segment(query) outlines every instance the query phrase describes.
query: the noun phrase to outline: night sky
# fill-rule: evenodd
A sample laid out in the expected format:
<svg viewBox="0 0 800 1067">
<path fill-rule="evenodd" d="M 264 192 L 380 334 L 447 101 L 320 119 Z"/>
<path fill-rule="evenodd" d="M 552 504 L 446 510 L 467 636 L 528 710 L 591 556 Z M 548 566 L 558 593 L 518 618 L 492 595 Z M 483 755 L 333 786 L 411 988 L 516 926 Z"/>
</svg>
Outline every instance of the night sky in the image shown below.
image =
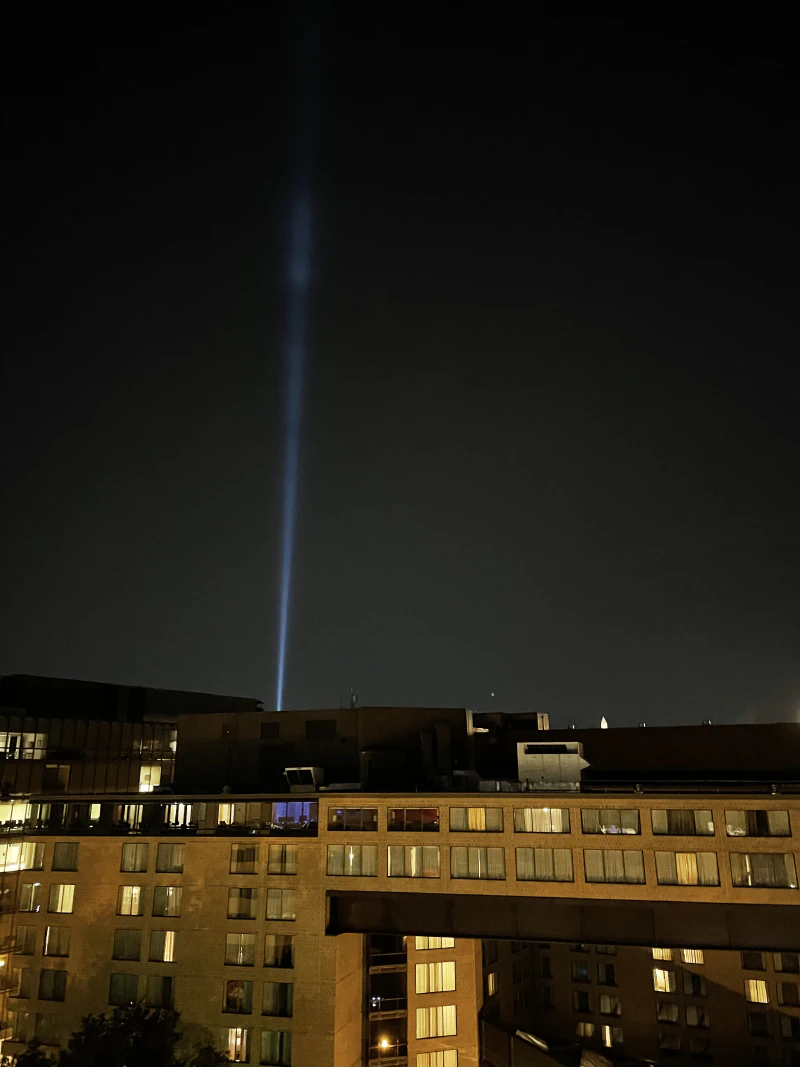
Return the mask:
<svg viewBox="0 0 800 1067">
<path fill-rule="evenodd" d="M 329 6 L 318 21 L 319 59 L 304 92 L 315 112 L 315 254 L 286 706 L 336 708 L 354 684 L 364 704 L 436 704 L 549 711 L 553 726 L 689 722 L 800 717 L 800 643 L 798 323 L 797 86 L 791 79 L 788 27 L 721 22 L 661 23 L 585 17 L 518 22 L 485 6 Z M 56 17 L 39 8 L 6 25 L 3 66 L 5 183 L 0 594 L 0 673 L 28 672 L 274 698 L 287 210 L 297 111 L 292 71 L 298 4 L 210 17 L 133 8 L 97 20 L 71 7 Z"/>
</svg>

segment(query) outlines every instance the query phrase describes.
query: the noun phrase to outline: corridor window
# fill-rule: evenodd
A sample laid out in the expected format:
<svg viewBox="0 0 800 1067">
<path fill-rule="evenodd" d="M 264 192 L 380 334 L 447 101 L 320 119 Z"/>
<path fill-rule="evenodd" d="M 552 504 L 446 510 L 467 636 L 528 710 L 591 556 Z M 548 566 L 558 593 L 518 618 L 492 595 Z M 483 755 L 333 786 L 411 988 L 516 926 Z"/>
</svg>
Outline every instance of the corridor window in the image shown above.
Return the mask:
<svg viewBox="0 0 800 1067">
<path fill-rule="evenodd" d="M 327 874 L 331 876 L 377 876 L 377 845 L 329 845 L 327 853 Z"/>
<path fill-rule="evenodd" d="M 676 990 L 676 976 L 674 971 L 670 969 L 653 967 L 653 979 L 654 991 L 662 993 L 674 993 Z"/>
<path fill-rule="evenodd" d="M 53 926 L 46 926 L 45 933 L 43 955 L 51 957 L 68 957 L 70 953 L 70 929 L 67 927 Z"/>
<path fill-rule="evenodd" d="M 328 815 L 328 829 L 332 831 L 377 831 L 377 808 L 345 808 L 330 808 Z"/>
<path fill-rule="evenodd" d="M 582 833 L 587 834 L 617 834 L 636 835 L 640 834 L 640 819 L 638 809 L 632 809 L 594 808 L 581 810 Z"/>
<path fill-rule="evenodd" d="M 154 890 L 152 915 L 156 917 L 176 917 L 180 916 L 182 893 L 181 887 L 171 886 L 156 886 Z"/>
<path fill-rule="evenodd" d="M 450 807 L 450 831 L 479 832 L 501 832 L 503 828 L 503 810 L 498 807 Z"/>
<path fill-rule="evenodd" d="M 797 883 L 794 859 L 792 854 L 731 853 L 730 860 L 733 885 L 737 887 L 782 888 L 797 889 Z"/>
<path fill-rule="evenodd" d="M 415 970 L 416 994 L 436 993 L 447 991 L 454 991 L 456 987 L 455 961 L 444 961 L 446 962 L 426 963 L 416 964 Z"/>
<path fill-rule="evenodd" d="M 787 837 L 791 835 L 788 810 L 779 810 L 746 809 L 742 810 L 725 811 L 727 836 L 748 837 Z"/>
<path fill-rule="evenodd" d="M 271 875 L 297 875 L 297 860 L 298 852 L 297 845 L 291 844 L 273 844 L 269 844 L 268 856 L 267 873 Z"/>
<path fill-rule="evenodd" d="M 569 882 L 574 881 L 572 854 L 571 849 L 527 848 L 516 848 L 516 871 L 518 880 Z"/>
<path fill-rule="evenodd" d="M 141 949 L 142 931 L 138 929 L 116 929 L 113 938 L 112 960 L 139 961 L 141 956 Z"/>
<path fill-rule="evenodd" d="M 389 808 L 386 828 L 390 831 L 421 832 L 435 832 L 439 830 L 439 808 Z"/>
<path fill-rule="evenodd" d="M 645 884 L 645 877 L 642 851 L 628 850 L 593 849 L 584 851 L 584 858 L 586 881 L 590 883 Z"/>
<path fill-rule="evenodd" d="M 143 873 L 147 871 L 148 863 L 148 843 L 129 842 L 122 845 L 121 862 L 120 870 L 123 872 L 130 872 Z"/>
<path fill-rule="evenodd" d="M 289 982 L 265 982 L 263 986 L 262 1001 L 262 1015 L 274 1017 L 291 1017 L 293 1013 L 293 984 Z"/>
<path fill-rule="evenodd" d="M 719 877 L 716 852 L 655 852 L 655 860 L 658 885 L 719 886 Z"/>
<path fill-rule="evenodd" d="M 570 818 L 569 809 L 544 807 L 546 808 L 514 808 L 514 832 L 537 833 L 570 833 Z"/>
<path fill-rule="evenodd" d="M 435 878 L 440 878 L 440 861 L 439 846 L 415 846 L 389 845 L 388 850 L 388 877 Z"/>
<path fill-rule="evenodd" d="M 767 985 L 764 980 L 756 979 L 746 979 L 744 983 L 745 994 L 745 998 L 748 1002 L 765 1004 L 769 1003 L 769 999 Z"/>
<path fill-rule="evenodd" d="M 242 1027 L 231 1027 L 222 1029 L 221 1039 L 222 1049 L 231 1062 L 250 1063 L 250 1030 Z M 266 1062 L 262 1059 L 262 1063 Z"/>
<path fill-rule="evenodd" d="M 121 915 L 140 916 L 144 914 L 144 888 L 140 886 L 132 886 L 120 886 L 118 890 L 117 915 Z"/>
<path fill-rule="evenodd" d="M 230 874 L 253 874 L 257 873 L 258 850 L 258 845 L 252 844 L 231 844 L 230 869 Z"/>
<path fill-rule="evenodd" d="M 294 967 L 294 950 L 292 936 L 286 935 L 265 934 L 264 967 L 270 967 L 290 969 Z"/>
<path fill-rule="evenodd" d="M 473 847 L 451 846 L 450 852 L 451 862 L 451 877 L 490 880 L 494 879 L 499 880 L 505 879 L 505 849 L 500 847 Z"/>
<path fill-rule="evenodd" d="M 652 823 L 653 833 L 659 835 L 686 836 L 705 836 L 714 834 L 714 824 L 711 810 L 705 809 L 696 810 L 690 809 L 653 809 L 652 814 Z"/>
<path fill-rule="evenodd" d="M 157 850 L 156 867 L 156 873 L 183 873 L 184 859 L 184 844 L 160 843 Z"/>
<path fill-rule="evenodd" d="M 162 962 L 169 963 L 174 962 L 175 955 L 176 931 L 168 930 L 153 930 L 150 934 L 149 950 L 148 959 L 152 962 Z"/>
<path fill-rule="evenodd" d="M 237 978 L 225 981 L 223 985 L 223 1006 L 222 1011 L 226 1013 L 243 1014 L 252 1014 L 253 982 Z"/>
<path fill-rule="evenodd" d="M 58 842 L 54 844 L 51 871 L 63 871 L 74 872 L 78 870 L 78 860 L 79 844 L 76 842 Z"/>
<path fill-rule="evenodd" d="M 453 948 L 455 944 L 455 939 L 451 937 L 431 936 L 416 936 L 415 941 L 415 948 L 419 951 L 424 950 Z"/>
<path fill-rule="evenodd" d="M 257 918 L 257 904 L 258 890 L 254 888 L 231 887 L 228 891 L 228 909 L 227 914 L 229 919 L 242 919 L 251 920 Z"/>
<path fill-rule="evenodd" d="M 226 933 L 225 964 L 235 966 L 255 966 L 255 955 L 256 935 L 252 933 Z"/>
<path fill-rule="evenodd" d="M 57 913 L 68 914 L 73 912 L 74 896 L 75 886 L 72 884 L 55 884 L 50 887 L 48 910 L 51 913 Z"/>
<path fill-rule="evenodd" d="M 266 920 L 294 921 L 296 917 L 296 891 L 292 889 L 269 889 L 267 893 Z"/>
<path fill-rule="evenodd" d="M 456 1005 L 446 1005 L 434 1007 L 416 1008 L 416 1035 L 417 1039 L 448 1036 L 455 1036 L 457 1031 Z"/>
<path fill-rule="evenodd" d="M 291 1067 L 292 1055 L 292 1035 L 290 1031 L 264 1030 L 261 1035 L 261 1054 L 260 1063 L 269 1067 Z"/>
</svg>

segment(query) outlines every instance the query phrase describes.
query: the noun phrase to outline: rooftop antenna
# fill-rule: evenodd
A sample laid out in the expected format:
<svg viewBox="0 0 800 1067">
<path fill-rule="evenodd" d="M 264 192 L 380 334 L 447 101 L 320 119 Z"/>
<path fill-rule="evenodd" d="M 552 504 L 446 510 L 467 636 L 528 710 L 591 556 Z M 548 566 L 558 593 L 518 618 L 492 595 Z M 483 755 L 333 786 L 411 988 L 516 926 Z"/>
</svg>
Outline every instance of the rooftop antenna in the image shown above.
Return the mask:
<svg viewBox="0 0 800 1067">
<path fill-rule="evenodd" d="M 350 708 L 355 709 L 359 707 L 358 699 L 358 695 L 355 691 L 353 685 L 350 688 Z"/>
</svg>

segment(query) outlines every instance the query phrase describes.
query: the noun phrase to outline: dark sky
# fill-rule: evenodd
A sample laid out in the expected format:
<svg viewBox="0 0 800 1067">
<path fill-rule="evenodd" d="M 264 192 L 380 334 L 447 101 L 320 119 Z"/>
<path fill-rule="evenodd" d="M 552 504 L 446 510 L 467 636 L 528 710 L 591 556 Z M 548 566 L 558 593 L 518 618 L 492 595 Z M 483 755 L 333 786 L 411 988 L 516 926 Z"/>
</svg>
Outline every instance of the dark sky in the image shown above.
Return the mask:
<svg viewBox="0 0 800 1067">
<path fill-rule="evenodd" d="M 368 8 L 331 4 L 320 21 L 315 97 L 315 254 L 296 565 L 286 704 L 335 707 L 354 683 L 364 703 L 461 705 L 549 711 L 553 725 L 632 724 L 796 717 L 800 711 L 800 644 L 798 324 L 797 99 L 786 26 L 576 18 L 518 21 L 483 5 Z M 210 17 L 126 9 L 101 22 L 70 10 L 53 23 L 42 8 L 7 23 L 4 39 L 5 181 L 0 598 L 0 669 L 252 695 L 272 704 L 275 682 L 285 236 L 295 125 L 291 4 Z"/>
</svg>

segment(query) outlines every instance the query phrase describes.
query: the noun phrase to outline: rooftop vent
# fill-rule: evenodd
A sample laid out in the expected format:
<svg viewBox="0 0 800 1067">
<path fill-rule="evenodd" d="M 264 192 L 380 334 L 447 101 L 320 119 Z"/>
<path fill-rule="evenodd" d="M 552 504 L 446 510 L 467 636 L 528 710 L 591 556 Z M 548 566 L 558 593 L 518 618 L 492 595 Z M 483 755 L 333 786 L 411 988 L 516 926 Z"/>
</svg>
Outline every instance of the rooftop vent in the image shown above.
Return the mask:
<svg viewBox="0 0 800 1067">
<path fill-rule="evenodd" d="M 518 774 L 520 782 L 526 783 L 526 788 L 530 789 L 579 791 L 582 770 L 590 765 L 583 758 L 583 750 L 581 742 L 538 742 L 521 742 L 517 744 Z"/>
<path fill-rule="evenodd" d="M 287 767 L 283 772 L 289 786 L 290 792 L 316 792 L 322 783 L 324 775 L 322 767 Z"/>
</svg>

